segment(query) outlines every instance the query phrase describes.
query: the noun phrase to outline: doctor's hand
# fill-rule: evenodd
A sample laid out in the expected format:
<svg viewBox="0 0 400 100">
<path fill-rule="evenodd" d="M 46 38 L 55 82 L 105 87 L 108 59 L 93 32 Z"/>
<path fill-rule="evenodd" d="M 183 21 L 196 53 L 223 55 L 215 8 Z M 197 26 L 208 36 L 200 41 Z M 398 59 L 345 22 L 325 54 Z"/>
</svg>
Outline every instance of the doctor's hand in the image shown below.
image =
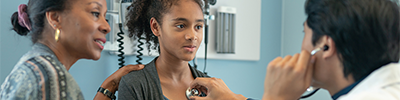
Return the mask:
<svg viewBox="0 0 400 100">
<path fill-rule="evenodd" d="M 113 93 L 115 93 L 118 89 L 119 83 L 122 77 L 123 76 L 127 74 L 132 71 L 141 70 L 144 68 L 144 65 L 139 64 L 137 65 L 129 65 L 122 67 L 115 72 L 106 79 L 101 85 L 101 87 L 109 90 Z M 101 93 L 97 92 L 97 93 L 94 99 L 99 100 L 109 100 L 111 99 Z"/>
<path fill-rule="evenodd" d="M 296 54 L 292 56 L 287 56 L 284 58 L 278 57 L 269 63 L 266 74 L 264 86 L 264 91 L 263 100 L 296 100 L 300 98 L 301 96 L 306 90 L 310 85 L 312 80 L 312 74 L 315 57 L 311 57 L 311 56 L 310 52 L 303 50 L 300 54 Z"/>
<path fill-rule="evenodd" d="M 247 98 L 242 95 L 233 93 L 226 85 L 222 79 L 216 78 L 212 77 L 214 78 L 197 78 L 191 83 L 190 88 L 195 88 L 200 91 L 208 95 L 205 97 L 199 97 L 195 96 L 189 98 L 192 100 L 246 100 Z"/>
</svg>

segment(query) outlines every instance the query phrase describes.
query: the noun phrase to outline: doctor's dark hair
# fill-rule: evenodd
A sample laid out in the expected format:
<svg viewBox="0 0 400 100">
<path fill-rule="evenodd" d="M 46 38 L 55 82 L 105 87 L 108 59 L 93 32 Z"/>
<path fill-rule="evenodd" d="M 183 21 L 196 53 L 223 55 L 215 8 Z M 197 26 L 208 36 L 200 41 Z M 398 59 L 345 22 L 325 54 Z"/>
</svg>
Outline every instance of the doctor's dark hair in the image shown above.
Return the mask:
<svg viewBox="0 0 400 100">
<path fill-rule="evenodd" d="M 338 54 L 343 66 L 343 71 L 346 78 L 351 74 L 356 82 L 357 81 L 365 77 L 382 66 L 390 63 L 399 61 L 399 44 L 400 40 L 399 21 L 399 8 L 397 3 L 387 0 L 307 0 L 305 10 L 308 17 L 306 22 L 313 32 L 312 41 L 314 47 L 322 36 L 327 36 L 332 38 L 335 44 Z"/>
<path fill-rule="evenodd" d="M 18 11 L 14 13 L 13 14 L 11 17 L 11 22 L 13 26 L 12 30 L 13 30 L 19 34 L 19 35 L 24 36 L 28 35 L 28 33 L 30 34 L 32 42 L 35 43 L 39 40 L 42 39 L 42 34 L 46 21 L 47 23 L 46 16 L 46 12 L 51 11 L 63 11 L 67 9 L 68 8 L 67 4 L 72 2 L 74 1 L 68 0 L 29 0 L 28 4 L 27 5 L 27 10 L 26 12 L 28 16 L 28 18 L 31 24 L 31 30 L 29 30 L 25 27 L 22 27 L 18 22 Z"/>
<path fill-rule="evenodd" d="M 129 33 L 129 37 L 133 37 L 135 39 L 140 38 L 138 37 L 144 36 L 147 45 L 150 52 L 150 49 L 158 50 L 159 52 L 160 48 L 158 38 L 153 34 L 150 25 L 150 20 L 153 16 L 154 17 L 161 27 L 162 23 L 162 19 L 164 15 L 164 14 L 169 13 L 170 8 L 174 5 L 178 5 L 176 4 L 181 0 L 134 0 L 134 2 L 127 8 L 128 12 L 127 16 L 126 17 L 127 22 L 126 25 L 128 28 Z M 203 5 L 203 1 L 201 0 L 192 0 L 195 2 L 199 5 L 200 9 L 202 10 Z M 150 46 L 152 45 L 151 42 L 155 46 Z"/>
</svg>

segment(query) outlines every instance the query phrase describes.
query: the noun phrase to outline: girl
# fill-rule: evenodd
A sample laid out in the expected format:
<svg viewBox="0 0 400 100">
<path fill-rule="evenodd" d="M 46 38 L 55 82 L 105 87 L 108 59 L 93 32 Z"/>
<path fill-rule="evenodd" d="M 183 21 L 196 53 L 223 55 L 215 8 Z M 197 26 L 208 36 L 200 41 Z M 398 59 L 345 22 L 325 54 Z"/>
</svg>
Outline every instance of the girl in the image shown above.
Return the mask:
<svg viewBox="0 0 400 100">
<path fill-rule="evenodd" d="M 202 9 L 202 0 L 135 0 L 129 8 L 129 12 L 127 18 L 127 25 L 131 36 L 137 37 L 145 36 L 148 44 L 153 43 L 159 51 L 160 55 L 148 64 L 146 66 L 143 70 L 132 72 L 122 77 L 119 89 L 119 99 L 124 100 L 165 100 L 169 99 L 176 100 L 180 100 L 187 99 L 185 93 L 192 81 L 197 77 L 206 77 L 208 76 L 191 67 L 188 63 L 190 61 L 194 58 L 203 38 L 203 29 L 204 21 Z"/>
</svg>

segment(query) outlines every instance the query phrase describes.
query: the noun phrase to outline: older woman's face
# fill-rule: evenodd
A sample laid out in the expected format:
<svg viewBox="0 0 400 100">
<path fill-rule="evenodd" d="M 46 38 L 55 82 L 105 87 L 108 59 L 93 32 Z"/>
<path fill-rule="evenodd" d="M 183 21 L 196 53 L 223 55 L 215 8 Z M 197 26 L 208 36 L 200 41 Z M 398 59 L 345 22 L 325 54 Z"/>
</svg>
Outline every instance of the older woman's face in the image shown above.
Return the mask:
<svg viewBox="0 0 400 100">
<path fill-rule="evenodd" d="M 68 10 L 63 12 L 62 17 L 60 22 L 61 26 L 60 30 L 61 30 L 60 38 L 58 42 L 64 46 L 66 50 L 71 51 L 69 55 L 76 56 L 80 58 L 83 58 L 97 60 L 101 57 L 101 51 L 104 49 L 103 45 L 106 41 L 105 35 L 111 30 L 105 18 L 107 7 L 106 0 L 75 0 L 70 3 L 71 5 Z"/>
</svg>

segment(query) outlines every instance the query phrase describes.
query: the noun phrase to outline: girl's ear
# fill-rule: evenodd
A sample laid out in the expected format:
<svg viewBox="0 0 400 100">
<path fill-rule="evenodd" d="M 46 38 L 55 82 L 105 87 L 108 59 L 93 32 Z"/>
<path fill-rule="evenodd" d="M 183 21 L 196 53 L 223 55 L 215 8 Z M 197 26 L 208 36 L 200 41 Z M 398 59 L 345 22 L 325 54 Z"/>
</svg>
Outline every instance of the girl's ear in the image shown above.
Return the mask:
<svg viewBox="0 0 400 100">
<path fill-rule="evenodd" d="M 153 17 L 150 19 L 150 26 L 153 34 L 158 37 L 159 35 L 160 37 L 160 26 L 157 20 Z"/>
</svg>

